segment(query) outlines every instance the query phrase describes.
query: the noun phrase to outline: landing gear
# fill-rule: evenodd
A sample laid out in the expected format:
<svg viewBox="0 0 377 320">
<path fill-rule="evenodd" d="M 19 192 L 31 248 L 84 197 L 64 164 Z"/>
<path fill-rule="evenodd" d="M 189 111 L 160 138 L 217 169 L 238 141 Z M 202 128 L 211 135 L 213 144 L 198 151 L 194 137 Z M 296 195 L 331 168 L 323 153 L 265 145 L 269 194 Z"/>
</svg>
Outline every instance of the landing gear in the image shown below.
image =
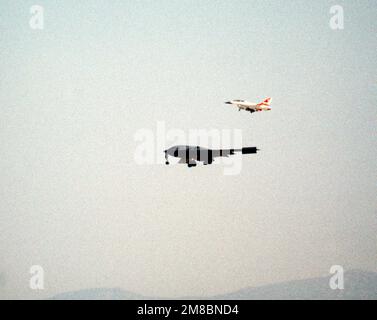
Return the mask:
<svg viewBox="0 0 377 320">
<path fill-rule="evenodd" d="M 166 149 L 164 152 L 165 154 L 165 161 L 166 159 L 165 164 L 168 165 L 169 165 L 168 156 Z"/>
<path fill-rule="evenodd" d="M 214 160 L 212 159 L 207 160 L 209 161 L 203 162 L 204 165 L 208 165 L 212 164 Z"/>
</svg>

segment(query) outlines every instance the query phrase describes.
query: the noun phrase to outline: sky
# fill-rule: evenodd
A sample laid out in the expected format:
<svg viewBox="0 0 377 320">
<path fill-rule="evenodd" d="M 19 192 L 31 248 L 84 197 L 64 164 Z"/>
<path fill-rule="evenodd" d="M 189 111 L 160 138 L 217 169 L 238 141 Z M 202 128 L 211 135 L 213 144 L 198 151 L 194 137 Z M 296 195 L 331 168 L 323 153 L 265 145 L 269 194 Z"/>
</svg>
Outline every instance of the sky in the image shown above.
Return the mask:
<svg viewBox="0 0 377 320">
<path fill-rule="evenodd" d="M 44 299 L 63 292 L 98 287 L 118 287 L 144 295 L 174 297 L 220 294 L 247 287 L 327 275 L 332 265 L 376 271 L 377 237 L 376 157 L 377 45 L 377 6 L 375 1 L 198 1 L 194 0 L 146 1 L 39 1 L 1 0 L 0 8 L 0 299 Z M 261 150 L 255 155 L 244 155 L 240 174 L 224 175 L 224 162 L 189 169 L 183 165 L 164 166 L 162 150 L 174 144 L 185 144 L 190 130 L 211 130 L 218 132 L 242 132 L 242 146 L 256 146 Z M 231 99 L 260 100 L 272 96 L 272 111 L 250 114 L 223 103 Z M 154 163 L 140 164 L 134 159 L 141 142 L 134 138 L 138 132 L 148 132 L 153 138 Z M 336 4 L 344 8 L 344 30 L 330 29 L 330 7 Z M 31 8 L 36 3 L 44 8 L 44 26 L 42 30 L 30 28 Z M 44 269 L 44 290 L 32 290 L 30 269 L 35 264 Z M 169 132 L 183 132 L 182 141 L 175 141 L 157 131 L 159 123 Z M 238 140 L 224 142 L 229 147 Z"/>
</svg>

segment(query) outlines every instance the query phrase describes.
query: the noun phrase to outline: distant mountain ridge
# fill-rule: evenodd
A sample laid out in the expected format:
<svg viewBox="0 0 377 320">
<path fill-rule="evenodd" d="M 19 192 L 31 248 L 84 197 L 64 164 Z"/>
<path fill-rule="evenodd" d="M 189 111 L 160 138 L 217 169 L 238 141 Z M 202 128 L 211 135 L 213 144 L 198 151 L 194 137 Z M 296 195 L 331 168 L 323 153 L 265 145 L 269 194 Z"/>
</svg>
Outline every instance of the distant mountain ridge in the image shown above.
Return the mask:
<svg viewBox="0 0 377 320">
<path fill-rule="evenodd" d="M 377 299 L 377 273 L 357 270 L 344 272 L 344 290 L 332 290 L 329 285 L 330 276 L 326 277 L 291 281 L 257 287 L 249 287 L 234 292 L 212 296 L 204 297 L 186 297 L 172 298 L 177 300 L 186 299 L 233 300 L 263 300 L 274 299 L 279 300 L 290 299 L 319 300 L 317 299 L 332 300 L 358 300 L 362 299 L 369 300 L 373 300 Z M 95 288 L 59 294 L 51 299 L 64 300 L 142 300 L 149 299 L 153 300 L 160 299 L 171 299 L 160 297 L 150 297 L 137 294 L 118 288 Z"/>
</svg>

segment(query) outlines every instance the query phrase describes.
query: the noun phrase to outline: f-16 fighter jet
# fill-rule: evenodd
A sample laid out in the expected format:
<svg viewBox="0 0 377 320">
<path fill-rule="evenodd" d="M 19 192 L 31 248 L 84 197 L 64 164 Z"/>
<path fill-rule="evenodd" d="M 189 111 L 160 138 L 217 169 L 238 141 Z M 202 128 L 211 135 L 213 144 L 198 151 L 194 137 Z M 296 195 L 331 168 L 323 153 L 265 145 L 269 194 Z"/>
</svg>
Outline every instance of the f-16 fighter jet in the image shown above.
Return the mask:
<svg viewBox="0 0 377 320">
<path fill-rule="evenodd" d="M 165 152 L 166 165 L 170 165 L 169 164 L 168 156 L 172 156 L 180 159 L 178 163 L 182 163 L 187 164 L 188 167 L 195 167 L 198 161 L 203 162 L 204 165 L 212 164 L 215 157 L 228 157 L 235 154 L 235 152 L 240 152 L 243 154 L 252 154 L 257 153 L 258 149 L 255 147 L 247 147 L 239 149 L 209 149 L 198 146 L 177 145 L 163 151 Z"/>
<path fill-rule="evenodd" d="M 239 111 L 242 109 L 248 111 L 252 113 L 254 112 L 267 111 L 271 110 L 270 105 L 272 98 L 268 97 L 270 98 L 266 98 L 263 102 L 258 103 L 254 103 L 243 100 L 231 100 L 224 103 L 229 104 L 230 104 L 234 105 L 238 107 Z"/>
</svg>

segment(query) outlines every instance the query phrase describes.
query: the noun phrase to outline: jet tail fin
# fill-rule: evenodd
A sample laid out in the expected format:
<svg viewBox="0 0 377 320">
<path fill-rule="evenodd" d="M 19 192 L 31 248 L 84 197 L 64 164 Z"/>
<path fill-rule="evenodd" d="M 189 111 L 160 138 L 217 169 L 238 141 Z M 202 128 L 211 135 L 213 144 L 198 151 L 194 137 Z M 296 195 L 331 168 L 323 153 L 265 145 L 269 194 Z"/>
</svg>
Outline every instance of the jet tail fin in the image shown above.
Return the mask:
<svg viewBox="0 0 377 320">
<path fill-rule="evenodd" d="M 266 98 L 261 104 L 261 105 L 270 106 L 270 104 L 272 100 L 272 98 L 270 97 Z"/>
</svg>

